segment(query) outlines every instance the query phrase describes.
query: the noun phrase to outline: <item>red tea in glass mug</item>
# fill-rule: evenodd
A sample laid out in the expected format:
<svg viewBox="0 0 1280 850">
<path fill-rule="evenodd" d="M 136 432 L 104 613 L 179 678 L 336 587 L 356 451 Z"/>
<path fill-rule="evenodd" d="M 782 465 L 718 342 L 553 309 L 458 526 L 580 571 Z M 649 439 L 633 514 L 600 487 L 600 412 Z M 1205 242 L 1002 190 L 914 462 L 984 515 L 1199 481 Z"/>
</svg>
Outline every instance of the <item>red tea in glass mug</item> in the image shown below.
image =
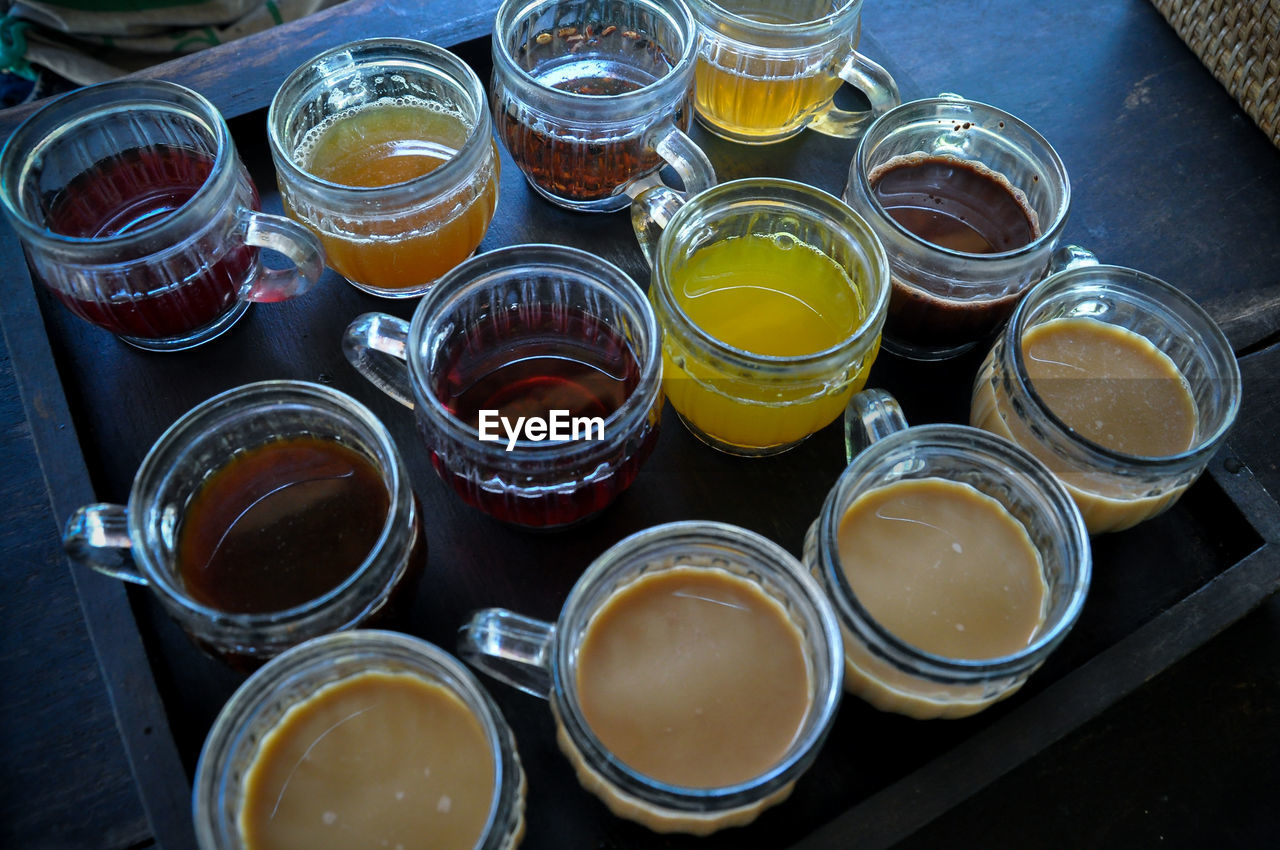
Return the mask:
<svg viewBox="0 0 1280 850">
<path fill-rule="evenodd" d="M 591 254 L 562 246 L 524 245 L 494 251 L 469 260 L 444 277 L 422 302 L 410 324 L 383 314 L 365 314 L 350 325 L 343 346 L 351 363 L 377 386 L 414 409 L 435 469 L 465 502 L 501 520 L 528 527 L 551 528 L 569 525 L 600 511 L 628 487 L 655 445 L 662 401 L 657 326 L 645 294 L 621 270 Z M 408 359 L 407 371 L 379 353 Z"/>
<path fill-rule="evenodd" d="M 323 267 L 323 249 L 308 231 L 284 218 L 258 213 L 259 196 L 236 152 L 224 119 L 204 97 L 183 87 L 160 81 L 133 81 L 88 87 L 56 100 L 33 115 L 13 134 L 0 157 L 1 199 L 5 213 L 23 241 L 35 275 L 74 313 L 142 349 L 177 350 L 206 342 L 228 329 L 246 312 L 250 301 L 277 301 L 303 292 L 317 280 Z M 259 247 L 281 251 L 298 266 L 294 269 L 268 269 L 260 262 Z"/>
</svg>

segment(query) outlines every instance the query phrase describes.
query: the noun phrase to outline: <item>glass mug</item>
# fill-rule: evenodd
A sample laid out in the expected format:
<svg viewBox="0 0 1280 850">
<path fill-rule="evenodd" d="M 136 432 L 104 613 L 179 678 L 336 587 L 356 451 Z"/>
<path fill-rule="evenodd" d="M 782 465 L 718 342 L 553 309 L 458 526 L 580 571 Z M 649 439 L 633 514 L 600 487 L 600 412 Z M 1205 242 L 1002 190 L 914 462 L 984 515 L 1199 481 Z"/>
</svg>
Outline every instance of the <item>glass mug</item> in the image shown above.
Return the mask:
<svg viewBox="0 0 1280 850">
<path fill-rule="evenodd" d="M 62 541 L 72 561 L 125 581 L 149 586 L 167 612 L 200 646 L 238 666 L 249 667 L 309 638 L 358 625 L 377 615 L 396 613 L 423 570 L 426 560 L 426 542 L 420 513 L 401 456 L 385 427 L 368 409 L 343 393 L 308 382 L 278 380 L 247 384 L 212 397 L 184 414 L 160 436 L 141 462 L 126 505 L 96 504 L 78 509 L 68 521 Z M 210 492 L 205 485 L 264 447 L 279 449 L 297 440 L 318 441 L 322 452 L 336 444 L 367 462 L 340 471 L 377 476 L 368 486 L 386 490 L 387 514 L 364 529 L 370 548 L 355 566 L 331 577 L 336 584 L 317 595 L 273 610 L 235 596 L 242 591 L 264 594 L 257 601 L 269 600 L 270 585 L 250 574 L 229 572 L 226 563 L 213 575 L 214 559 L 236 522 L 249 517 L 253 508 L 281 511 L 274 524 L 264 522 L 264 534 L 305 516 L 290 504 L 267 498 L 298 484 L 307 484 L 307 494 L 321 501 L 328 466 L 310 453 L 305 467 L 296 455 L 274 454 L 276 462 L 292 461 L 296 470 L 315 470 L 310 477 L 283 482 L 233 519 L 204 564 L 199 561 L 200 537 L 206 530 L 218 535 L 218 516 L 208 508 L 215 502 L 196 500 Z M 271 479 L 262 454 L 222 480 L 246 491 Z M 299 577 L 282 554 L 279 558 L 281 580 L 295 584 Z M 316 561 L 309 558 L 300 567 L 316 570 Z"/>
<path fill-rule="evenodd" d="M 601 511 L 628 487 L 655 445 L 662 405 L 659 336 L 652 309 L 639 287 L 621 269 L 594 255 L 569 247 L 536 244 L 507 247 L 473 257 L 443 277 L 418 306 L 410 323 L 384 314 L 368 313 L 350 323 L 342 344 L 350 364 L 379 388 L 413 410 L 436 471 L 467 504 L 508 523 L 542 530 L 570 525 Z M 562 416 L 563 435 L 556 433 L 555 416 Z"/>
<path fill-rule="evenodd" d="M 714 169 L 704 153 L 686 135 L 692 120 L 693 57 L 698 42 L 693 21 L 683 0 L 506 0 L 498 10 L 493 37 L 492 109 L 506 147 L 534 190 L 555 204 L 579 211 L 610 212 L 625 208 L 640 188 L 658 181 L 657 172 L 666 164 L 674 169 L 690 194 L 716 184 Z"/>
<path fill-rule="evenodd" d="M 857 137 L 871 120 L 901 102 L 897 84 L 885 69 L 855 51 L 860 37 L 862 0 L 801 0 L 782 4 L 766 0 L 688 0 L 701 36 L 696 67 L 695 104 L 699 120 L 712 132 L 732 141 L 760 144 L 780 141 L 800 133 L 806 126 L 834 137 Z M 867 112 L 851 112 L 834 107 L 833 96 L 844 81 L 865 93 L 872 109 Z"/>
<path fill-rule="evenodd" d="M 850 445 L 858 452 L 832 489 L 806 537 L 803 558 L 834 603 L 844 636 L 844 688 L 879 709 L 920 719 L 965 717 L 1013 694 L 1061 642 L 1079 617 L 1091 579 L 1091 552 L 1083 520 L 1067 492 L 1043 464 L 1013 443 L 969 426 L 945 424 L 908 427 L 896 400 L 881 390 L 865 390 L 854 397 L 846 423 Z M 942 586 L 937 573 L 909 569 L 911 556 L 900 548 L 935 533 L 955 534 L 919 518 L 893 514 L 897 505 L 872 503 L 878 521 L 901 519 L 911 538 L 875 540 L 861 526 L 842 534 L 851 507 L 905 482 L 945 486 L 941 499 L 973 498 L 994 508 L 1010 525 L 997 531 L 1033 549 L 1040 569 L 1039 606 L 1016 582 L 1029 576 L 1001 572 L 1017 552 L 959 566 L 948 563 L 948 578 L 968 568 L 978 591 L 960 581 L 940 587 L 937 600 L 919 583 L 900 589 L 900 583 L 932 580 Z M 893 574 L 887 586 L 873 586 L 874 574 L 858 582 L 865 590 L 860 598 L 842 560 L 842 543 L 865 552 L 889 552 Z M 964 647 L 1002 645 L 998 655 L 982 656 L 957 648 L 965 627 L 969 623 Z M 926 598 L 943 610 L 923 611 Z M 950 617 L 956 617 L 956 631 L 948 631 Z M 906 496 L 920 500 L 920 490 Z"/>
<path fill-rule="evenodd" d="M 488 230 L 498 199 L 499 162 L 482 85 L 472 70 L 455 55 L 435 45 L 409 39 L 381 38 L 354 42 L 325 51 L 291 73 L 274 96 L 267 116 L 270 145 L 286 212 L 314 231 L 325 245 L 330 266 L 359 289 L 375 295 L 400 298 L 420 295 L 439 277 L 474 252 Z"/>
<path fill-rule="evenodd" d="M 1062 160 L 1040 133 L 1007 112 L 953 95 L 904 103 L 877 119 L 859 141 L 843 198 L 866 220 L 884 244 L 890 260 L 892 287 L 885 333 L 885 348 L 912 359 L 935 360 L 954 356 L 990 339 L 1028 288 L 1052 270 L 1088 253 L 1072 245 L 1054 257 L 1070 206 L 1070 185 Z M 920 207 L 937 207 L 938 213 L 920 215 Z M 982 245 L 978 232 L 996 244 Z"/>
<path fill-rule="evenodd" d="M 1223 442 L 1239 410 L 1242 380 L 1232 347 L 1214 321 L 1198 305 L 1174 287 L 1145 273 L 1117 266 L 1085 265 L 1053 275 L 1029 291 L 988 355 L 975 380 L 970 423 L 1013 440 L 1049 465 L 1074 498 L 1091 533 L 1126 529 L 1165 510 L 1194 482 Z M 1033 363 L 1027 347 L 1033 334 L 1041 339 L 1063 322 L 1100 323 L 1113 339 L 1117 332 L 1138 346 L 1129 350 L 1156 371 L 1141 377 L 1119 373 L 1124 352 L 1110 348 L 1108 339 L 1070 340 L 1074 360 L 1100 350 L 1102 360 L 1069 362 L 1071 378 L 1040 372 L 1044 363 Z M 1062 405 L 1082 396 L 1108 394 L 1137 380 L 1145 383 L 1128 391 L 1165 388 L 1172 393 L 1124 405 L 1151 410 L 1146 420 L 1104 422 L 1092 413 L 1084 423 Z M 1147 439 L 1176 423 L 1185 429 L 1177 445 L 1155 454 L 1114 443 L 1123 430 L 1140 429 Z M 1095 431 L 1094 422 L 1107 430 Z"/>
<path fill-rule="evenodd" d="M 753 178 L 721 184 L 686 201 L 668 189 L 653 188 L 638 198 L 632 214 L 637 236 L 652 267 L 650 298 L 663 333 L 664 390 L 687 427 L 705 443 L 733 455 L 760 456 L 784 452 L 838 417 L 852 394 L 862 387 L 878 351 L 888 294 L 888 262 L 880 242 L 865 222 L 842 202 L 817 188 L 781 179 Z"/>
<path fill-rule="evenodd" d="M 722 828 L 748 823 L 767 807 L 782 801 L 812 762 L 833 721 L 841 690 L 841 654 L 838 624 L 818 585 L 793 556 L 758 534 L 730 525 L 700 521 L 665 524 L 629 536 L 596 559 L 574 585 L 554 625 L 500 609 L 478 610 L 461 632 L 458 652 L 470 664 L 518 689 L 550 701 L 560 746 L 583 784 L 616 814 L 658 831 L 705 835 Z M 599 688 L 615 687 L 621 728 L 604 725 Z M 798 698 L 799 708 L 789 713 L 774 713 L 781 694 Z M 770 610 L 780 631 L 756 631 L 763 610 Z M 611 638 L 624 655 L 602 655 L 595 649 Z M 646 616 L 657 616 L 660 628 L 641 628 Z M 658 593 L 645 599 L 628 595 L 646 587 Z M 672 760 L 654 771 L 648 756 Z M 743 762 L 743 750 L 764 749 Z M 619 601 L 636 602 L 629 614 Z"/>
<path fill-rule="evenodd" d="M 194 824 L 199 850 L 241 850 L 258 845 L 244 834 L 257 828 L 252 791 L 272 781 L 270 756 L 280 757 L 285 733 L 306 734 L 306 712 L 319 713 L 324 698 L 339 699 L 343 688 L 399 686 L 402 701 L 389 710 L 376 703 L 341 719 L 345 725 L 371 710 L 400 712 L 391 717 L 365 718 L 365 727 L 346 726 L 344 741 L 328 737 L 337 724 L 318 737 L 285 781 L 304 784 L 311 798 L 272 796 L 280 822 L 297 829 L 299 846 L 316 846 L 327 830 L 343 829 L 350 840 L 374 846 L 380 833 L 385 847 L 414 829 L 431 831 L 434 847 L 474 850 L 513 850 L 523 837 L 526 782 L 513 734 L 495 703 L 468 669 L 446 652 L 425 641 L 395 632 L 356 630 L 312 639 L 271 660 L 241 685 L 220 712 L 206 740 L 197 765 L 192 795 Z M 343 763 L 337 750 L 368 734 L 368 743 Z M 374 780 L 348 794 L 340 785 L 353 775 Z M 432 738 L 443 714 L 452 735 L 447 742 Z M 431 765 L 396 763 L 409 758 L 431 759 Z M 396 801 L 375 798 L 379 786 Z M 402 695 L 416 686 L 418 703 Z M 487 754 L 491 771 L 476 766 Z M 323 773 L 326 762 L 331 769 L 337 761 L 343 769 Z M 441 816 L 467 822 L 446 825 Z M 412 810 L 393 810 L 399 801 Z M 351 829 L 370 832 L 352 838 Z M 463 802 L 469 789 L 477 799 Z"/>
<path fill-rule="evenodd" d="M 287 219 L 258 212 L 258 193 L 239 158 L 225 121 L 207 98 L 168 81 L 132 80 L 87 87 L 58 98 L 33 114 L 12 134 L 0 155 L 0 193 L 5 214 L 23 242 L 34 274 L 71 312 L 140 349 L 162 351 L 183 350 L 215 338 L 233 326 L 255 301 L 279 301 L 304 292 L 320 278 L 324 260 L 322 248 L 310 233 Z M 269 269 L 260 262 L 259 248 L 280 251 L 297 266 L 291 269 Z"/>
</svg>

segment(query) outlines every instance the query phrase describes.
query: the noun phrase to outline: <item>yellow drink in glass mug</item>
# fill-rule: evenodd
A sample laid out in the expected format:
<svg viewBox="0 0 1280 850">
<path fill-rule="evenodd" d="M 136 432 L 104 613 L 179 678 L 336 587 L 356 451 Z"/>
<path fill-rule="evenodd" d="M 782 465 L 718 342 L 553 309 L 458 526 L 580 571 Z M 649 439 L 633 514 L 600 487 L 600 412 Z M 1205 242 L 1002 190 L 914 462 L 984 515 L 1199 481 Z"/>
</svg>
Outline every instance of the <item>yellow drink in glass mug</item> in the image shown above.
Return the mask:
<svg viewBox="0 0 1280 850">
<path fill-rule="evenodd" d="M 817 189 L 782 180 L 752 179 L 728 183 L 697 196 L 678 212 L 664 231 L 656 253 L 651 298 L 664 333 L 664 390 L 688 427 L 705 442 L 730 453 L 761 456 L 786 450 L 838 417 L 854 392 L 862 388 L 878 350 L 886 300 L 887 274 L 882 247 L 862 221 L 842 203 Z"/>
<path fill-rule="evenodd" d="M 701 36 L 695 71 L 695 107 L 698 118 L 712 132 L 730 140 L 756 144 L 776 142 L 799 133 L 807 126 L 836 137 L 858 137 L 873 118 L 901 102 L 895 81 L 885 69 L 855 51 L 860 38 L 862 0 L 796 0 L 784 4 L 766 0 L 688 0 Z M 836 107 L 831 100 L 844 81 L 866 94 L 872 110 L 854 113 Z"/>
</svg>

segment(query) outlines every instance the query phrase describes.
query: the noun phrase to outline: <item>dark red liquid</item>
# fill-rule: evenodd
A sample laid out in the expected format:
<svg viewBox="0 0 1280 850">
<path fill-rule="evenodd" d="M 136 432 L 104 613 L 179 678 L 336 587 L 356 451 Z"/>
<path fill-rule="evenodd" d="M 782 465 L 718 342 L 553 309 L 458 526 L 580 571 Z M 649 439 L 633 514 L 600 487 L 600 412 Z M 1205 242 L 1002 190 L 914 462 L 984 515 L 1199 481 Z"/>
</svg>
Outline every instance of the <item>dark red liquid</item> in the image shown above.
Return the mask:
<svg viewBox="0 0 1280 850">
<path fill-rule="evenodd" d="M 462 421 L 478 428 L 480 410 L 492 410 L 514 422 L 517 417 L 548 417 L 551 410 L 566 410 L 569 417 L 608 417 L 621 407 L 640 382 L 640 366 L 626 341 L 610 325 L 583 311 L 545 304 L 523 304 L 464 332 L 442 355 L 443 366 L 433 390 L 452 414 Z M 427 436 L 436 470 L 467 502 L 500 519 L 528 526 L 547 527 L 571 523 L 603 508 L 630 483 L 656 441 L 657 411 L 638 432 L 615 444 L 607 422 L 604 436 L 613 444 L 608 457 L 594 456 L 587 469 L 557 468 L 553 462 L 538 471 L 538 481 L 500 469 L 467 472 Z M 506 432 L 499 426 L 500 441 L 486 444 L 499 451 L 506 447 Z M 491 486 L 493 477 L 503 480 L 502 489 Z M 601 463 L 613 468 L 606 473 L 598 469 Z M 550 448 L 557 443 L 537 443 Z"/>
<path fill-rule="evenodd" d="M 193 599 L 223 612 L 279 612 L 319 597 L 343 582 L 366 560 L 380 536 L 391 501 L 382 477 L 368 459 L 338 442 L 311 437 L 298 437 L 268 443 L 243 453 L 208 478 L 188 506 L 179 532 L 177 563 L 183 583 Z"/>
<path fill-rule="evenodd" d="M 218 228 L 163 263 L 141 264 L 130 270 L 127 280 L 101 273 L 97 283 L 101 296 L 91 301 L 54 289 L 55 293 L 75 313 L 95 324 L 120 335 L 149 339 L 180 337 L 215 320 L 233 306 L 238 290 L 250 275 L 258 250 L 244 245 Z M 55 232 L 67 236 L 101 239 L 129 234 L 164 220 L 189 201 L 207 180 L 215 163 L 210 156 L 185 148 L 159 145 L 133 149 L 103 160 L 71 181 L 52 202 L 46 225 Z M 259 198 L 246 173 L 242 175 L 247 202 L 256 208 Z"/>
<path fill-rule="evenodd" d="M 1034 216 L 1003 178 L 959 160 L 947 157 L 905 158 L 895 167 L 892 161 L 872 179 L 873 192 L 888 214 L 917 236 L 936 245 L 953 250 L 977 254 L 999 253 L 1025 247 L 1039 235 Z"/>
</svg>

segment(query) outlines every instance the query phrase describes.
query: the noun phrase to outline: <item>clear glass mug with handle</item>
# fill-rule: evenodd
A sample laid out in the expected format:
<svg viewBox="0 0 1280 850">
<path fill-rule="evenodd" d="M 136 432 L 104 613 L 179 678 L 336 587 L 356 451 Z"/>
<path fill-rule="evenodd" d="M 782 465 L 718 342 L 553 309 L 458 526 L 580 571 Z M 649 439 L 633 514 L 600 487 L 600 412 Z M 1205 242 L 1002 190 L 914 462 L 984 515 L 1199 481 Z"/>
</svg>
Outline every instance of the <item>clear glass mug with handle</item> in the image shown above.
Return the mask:
<svg viewBox="0 0 1280 850">
<path fill-rule="evenodd" d="M 724 183 L 687 199 L 662 186 L 645 191 L 632 208 L 633 227 L 652 269 L 649 297 L 662 332 L 664 391 L 684 423 L 704 443 L 733 455 L 762 456 L 786 451 L 838 418 L 852 394 L 862 387 L 878 353 L 889 295 L 888 259 L 880 242 L 865 220 L 833 195 L 797 182 L 771 178 L 751 178 Z"/>
<path fill-rule="evenodd" d="M 201 751 L 192 787 L 192 811 L 199 850 L 251 850 L 264 845 L 264 819 L 275 838 L 313 847 L 338 831 L 354 846 L 409 846 L 406 833 L 441 830 L 432 846 L 465 847 L 469 850 L 514 850 L 524 835 L 526 782 L 514 734 L 492 698 L 465 666 L 445 651 L 421 639 L 393 632 L 361 629 L 314 638 L 272 660 L 242 684 L 219 713 Z M 365 685 L 365 718 L 356 710 L 339 736 L 312 719 L 324 713 L 324 700 Z M 320 731 L 306 752 L 317 757 L 290 773 L 280 770 L 281 751 L 301 746 L 317 727 Z M 264 787 L 271 790 L 287 775 L 277 796 L 266 797 L 278 807 L 264 818 Z M 324 771 L 346 756 L 348 769 Z M 391 687 L 389 705 L 373 699 Z M 306 792 L 289 787 L 299 776 Z M 432 764 L 407 763 L 410 758 L 431 759 Z M 390 800 L 376 799 L 379 786 Z M 401 810 L 386 818 L 388 805 Z M 359 744 L 357 754 L 342 749 Z"/>
<path fill-rule="evenodd" d="M 715 170 L 706 156 L 686 134 L 693 119 L 692 94 L 697 33 L 689 9 L 682 0 L 506 0 L 498 10 L 493 37 L 492 109 L 499 133 L 511 155 L 535 191 L 557 205 L 578 211 L 612 212 L 629 206 L 632 196 L 660 180 L 658 170 L 668 165 L 676 171 L 686 192 L 692 195 L 716 183 Z"/>
<path fill-rule="evenodd" d="M 382 297 L 405 298 L 420 296 L 443 274 L 472 254 L 485 236 L 498 202 L 500 162 L 483 87 L 473 70 L 455 54 L 439 46 L 408 38 L 372 38 L 330 48 L 291 72 L 273 98 L 267 117 L 270 148 L 286 212 L 317 235 L 326 248 L 329 265 L 359 290 Z"/>
<path fill-rule="evenodd" d="M 856 51 L 860 37 L 862 0 L 800 0 L 784 3 L 761 0 L 688 0 L 701 33 L 696 70 L 695 102 L 698 118 L 711 132 L 733 141 L 756 144 L 777 142 L 798 134 L 807 127 L 831 136 L 850 138 L 858 136 L 873 119 L 901 102 L 897 84 L 885 69 Z M 869 111 L 848 111 L 836 107 L 832 98 L 842 83 L 849 83 L 866 95 L 871 107 Z"/>
<path fill-rule="evenodd" d="M 436 471 L 464 502 L 502 521 L 539 530 L 566 527 L 599 513 L 630 486 L 657 442 L 663 399 L 661 388 L 661 336 L 648 300 L 628 274 L 599 256 L 567 246 L 530 244 L 505 247 L 473 257 L 446 274 L 421 301 L 410 322 L 380 312 L 361 315 L 348 326 L 341 344 L 349 363 L 375 386 L 412 410 Z M 555 423 L 566 423 L 562 435 Z"/>
<path fill-rule="evenodd" d="M 884 336 L 885 350 L 911 359 L 942 360 L 988 343 L 1028 289 L 1051 272 L 1092 258 L 1082 247 L 1059 244 L 1070 207 L 1070 184 L 1064 163 L 1055 150 L 1034 128 L 1004 110 L 952 94 L 902 103 L 876 120 L 858 142 L 842 198 L 867 221 L 885 247 L 890 261 L 891 290 Z M 971 243 L 977 233 L 1008 235 L 1010 243 L 990 246 Z"/>
<path fill-rule="evenodd" d="M 1045 462 L 1076 500 L 1091 533 L 1123 530 L 1151 518 L 1172 506 L 1199 476 L 1225 440 L 1240 408 L 1241 376 L 1231 344 L 1211 317 L 1193 300 L 1173 286 L 1144 272 L 1113 265 L 1085 264 L 1056 273 L 1030 290 L 989 352 L 974 382 L 970 423 L 1012 440 Z M 1061 356 L 1046 356 L 1055 332 L 1069 347 Z"/>
<path fill-rule="evenodd" d="M 22 241 L 35 276 L 73 313 L 138 348 L 160 351 L 182 350 L 209 341 L 229 329 L 246 313 L 251 302 L 275 302 L 298 295 L 314 285 L 323 271 L 324 251 L 311 233 L 290 220 L 260 212 L 258 194 L 239 157 L 226 122 L 211 103 L 197 92 L 165 81 L 135 80 L 100 84 L 73 92 L 41 108 L 13 133 L 0 156 L 0 202 Z M 293 269 L 268 268 L 259 257 L 261 248 L 279 251 L 294 263 Z"/>
<path fill-rule="evenodd" d="M 844 688 L 879 709 L 919 719 L 968 717 L 1015 693 L 1065 638 L 1081 614 L 1091 580 L 1091 551 L 1084 523 L 1070 496 L 1043 463 L 1010 441 L 966 425 L 937 424 L 909 427 L 896 400 L 882 390 L 868 389 L 854 396 L 845 417 L 846 439 L 851 462 L 830 491 L 804 542 L 804 560 L 833 602 L 844 640 Z"/>
<path fill-rule="evenodd" d="M 550 703 L 559 745 L 584 787 L 602 799 L 612 812 L 656 831 L 701 835 L 751 822 L 765 809 L 786 799 L 798 778 L 812 763 L 833 722 L 841 691 L 840 631 L 828 599 L 800 563 L 778 545 L 753 532 L 720 522 L 688 521 L 655 526 L 620 541 L 594 561 L 575 584 L 554 625 L 501 608 L 476 611 L 459 637 L 459 656 L 483 672 Z"/>
<path fill-rule="evenodd" d="M 66 523 L 62 542 L 72 562 L 128 582 L 149 587 L 165 610 L 199 646 L 239 667 L 249 668 L 310 637 L 357 626 L 377 616 L 397 614 L 425 567 L 427 546 L 422 513 L 413 494 L 406 467 L 390 434 L 373 413 L 350 396 L 317 383 L 277 380 L 243 385 L 210 398 L 184 414 L 158 438 L 141 463 L 125 505 L 98 503 L 79 508 Z M 208 594 L 194 590 L 188 580 L 196 569 L 208 576 L 207 566 L 184 559 L 184 533 L 191 506 L 208 479 L 251 450 L 299 438 L 336 443 L 367 461 L 388 501 L 387 512 L 377 527 L 359 529 L 372 543 L 366 555 L 352 564 L 346 579 L 318 595 L 275 610 L 233 610 Z M 297 569 L 315 569 L 315 563 L 290 563 L 287 550 L 272 562 L 297 583 Z M 262 526 L 267 540 L 298 517 L 298 512 L 281 511 L 273 523 Z M 284 503 L 267 499 L 281 488 L 253 503 L 267 512 Z M 330 540 L 335 545 L 352 529 L 334 528 Z M 223 590 L 246 591 L 243 573 L 233 589 L 221 581 Z"/>
</svg>

